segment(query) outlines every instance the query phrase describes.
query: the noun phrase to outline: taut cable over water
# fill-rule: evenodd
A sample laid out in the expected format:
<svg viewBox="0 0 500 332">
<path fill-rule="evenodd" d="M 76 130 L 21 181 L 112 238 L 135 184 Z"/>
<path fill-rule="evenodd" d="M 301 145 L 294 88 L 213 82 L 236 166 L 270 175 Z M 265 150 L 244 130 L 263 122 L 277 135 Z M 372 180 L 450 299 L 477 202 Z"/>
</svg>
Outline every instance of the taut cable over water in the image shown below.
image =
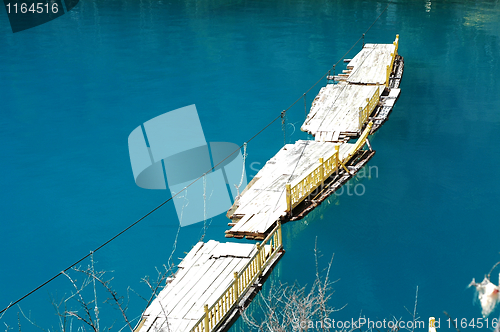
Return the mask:
<svg viewBox="0 0 500 332">
<path fill-rule="evenodd" d="M 8 306 L 1 310 L 0 315 L 26 298 L 39 290 L 69 270 L 82 262 L 126 232 L 143 220 L 155 212 L 181 193 L 185 191 L 191 186 L 224 162 L 233 155 L 241 150 L 241 148 L 245 146 L 279 119 L 284 117 L 287 111 L 291 109 L 297 102 L 304 98 L 304 104 L 306 101 L 306 94 L 308 93 L 331 72 L 329 70 L 315 83 L 305 92 L 287 108 L 273 119 L 237 149 L 193 181 L 182 190 L 173 195 L 137 220 L 125 228 L 90 252 L 62 270 L 62 271 L 58 273 L 27 293 L 23 296 L 16 300 L 11 302 Z M 333 66 L 333 68 L 363 39 L 365 34 L 370 30 L 389 6 L 388 4 L 367 30 L 363 34 L 341 58 Z"/>
</svg>

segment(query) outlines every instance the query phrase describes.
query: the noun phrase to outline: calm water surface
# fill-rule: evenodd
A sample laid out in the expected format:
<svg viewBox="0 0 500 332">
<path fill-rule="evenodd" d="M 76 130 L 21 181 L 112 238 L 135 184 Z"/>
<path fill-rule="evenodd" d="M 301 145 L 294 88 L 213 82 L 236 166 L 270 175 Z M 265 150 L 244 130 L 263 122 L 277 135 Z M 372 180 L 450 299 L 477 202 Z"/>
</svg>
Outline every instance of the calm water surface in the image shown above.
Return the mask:
<svg viewBox="0 0 500 332">
<path fill-rule="evenodd" d="M 208 141 L 226 141 L 242 144 L 301 95 L 343 55 L 386 7 L 388 2 L 366 1 L 102 1 L 82 0 L 70 13 L 44 25 L 12 35 L 5 11 L 0 10 L 0 173 L 0 235 L 0 304 L 2 308 L 79 259 L 169 197 L 168 191 L 143 190 L 135 185 L 128 155 L 127 136 L 140 124 L 160 114 L 195 103 Z M 396 317 L 409 320 L 418 285 L 418 312 L 425 321 L 430 314 L 445 320 L 444 310 L 454 317 L 480 318 L 480 308 L 472 304 L 473 292 L 466 287 L 473 277 L 481 279 L 498 260 L 500 225 L 498 221 L 500 110 L 500 1 L 401 1 L 393 1 L 366 36 L 366 42 L 389 43 L 400 33 L 399 53 L 406 58 L 402 94 L 389 120 L 371 141 L 377 155 L 370 161 L 372 176 L 351 181 L 351 185 L 363 185 L 364 195 L 339 195 L 302 221 L 284 225 L 286 253 L 270 279 L 311 284 L 314 278 L 314 245 L 316 238 L 323 266 L 335 252 L 331 276 L 338 280 L 331 303 L 335 307 L 347 306 L 331 318 L 349 320 L 363 314 L 371 320 Z M 156 275 L 155 268 L 167 262 L 179 227 L 173 204 L 168 204 L 94 255 L 99 269 L 107 270 L 115 288 L 122 295 L 130 294 L 129 315 L 137 318 L 146 303 L 127 287 L 144 296 L 149 293 L 141 278 Z M 67 280 L 61 277 L 21 303 L 22 310 L 47 329 L 59 323 L 52 304 L 73 290 Z M 247 171 L 250 176 L 284 144 L 281 124 L 276 123 L 248 145 Z M 175 263 L 203 236 L 202 224 L 181 228 L 173 259 Z M 308 137 L 298 130 L 305 116 L 302 101 L 288 112 L 287 143 Z M 227 219 L 223 214 L 212 220 L 205 239 L 224 240 Z M 121 315 L 103 304 L 103 326 L 109 326 Z M 11 326 L 17 326 L 17 307 L 1 319 Z M 324 81 L 306 96 L 309 104 Z M 362 46 L 358 44 L 347 57 L 352 57 Z M 24 321 L 23 331 L 36 329 Z M 239 322 L 232 330 L 247 329 Z"/>
</svg>

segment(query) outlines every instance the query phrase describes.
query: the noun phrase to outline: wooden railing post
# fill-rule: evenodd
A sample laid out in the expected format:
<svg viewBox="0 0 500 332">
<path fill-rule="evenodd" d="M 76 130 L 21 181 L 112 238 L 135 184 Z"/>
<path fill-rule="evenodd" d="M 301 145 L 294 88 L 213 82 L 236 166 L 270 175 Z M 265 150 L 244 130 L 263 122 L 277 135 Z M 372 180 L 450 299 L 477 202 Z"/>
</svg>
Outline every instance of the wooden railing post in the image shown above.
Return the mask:
<svg viewBox="0 0 500 332">
<path fill-rule="evenodd" d="M 324 158 L 319 158 L 320 168 L 321 166 L 320 170 L 321 184 L 321 189 L 323 189 L 325 178 L 324 173 L 325 175 L 324 166 Z"/>
<path fill-rule="evenodd" d="M 292 204 L 291 189 L 291 185 L 292 184 L 288 183 L 286 185 L 286 197 L 287 207 L 287 211 L 291 217 L 292 214 Z"/>
<path fill-rule="evenodd" d="M 204 321 L 204 332 L 208 332 L 210 331 L 209 326 L 209 319 L 208 314 L 209 316 L 208 304 L 205 304 L 204 307 L 205 316 Z"/>
<path fill-rule="evenodd" d="M 261 257 L 261 247 L 260 243 L 256 243 L 257 253 L 257 270 L 258 268 L 257 274 L 260 275 L 261 275 L 262 264 Z"/>
<path fill-rule="evenodd" d="M 238 272 L 234 272 L 234 279 L 233 283 L 234 291 L 234 299 L 235 303 L 237 303 L 239 299 L 239 295 L 238 278 Z"/>
<path fill-rule="evenodd" d="M 363 115 L 362 117 L 363 112 L 363 108 L 361 107 L 359 107 L 359 123 L 358 127 L 360 131 L 361 130 L 363 123 L 363 119 L 362 121 Z"/>
<path fill-rule="evenodd" d="M 387 65 L 386 72 L 386 85 L 388 88 L 389 84 L 390 68 L 390 67 L 391 66 Z"/>
<path fill-rule="evenodd" d="M 277 234 L 278 236 L 278 247 L 282 246 L 282 236 L 281 223 L 279 220 L 278 222 Z"/>
<path fill-rule="evenodd" d="M 340 160 L 339 151 L 339 145 L 335 145 L 335 166 L 337 176 L 339 172 L 339 164 Z"/>
</svg>

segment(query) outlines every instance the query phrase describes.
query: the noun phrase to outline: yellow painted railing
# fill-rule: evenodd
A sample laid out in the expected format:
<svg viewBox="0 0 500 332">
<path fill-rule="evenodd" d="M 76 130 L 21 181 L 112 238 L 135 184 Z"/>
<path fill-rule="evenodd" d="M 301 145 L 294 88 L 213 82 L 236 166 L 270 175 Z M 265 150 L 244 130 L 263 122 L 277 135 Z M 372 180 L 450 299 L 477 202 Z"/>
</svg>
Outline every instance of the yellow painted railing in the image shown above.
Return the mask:
<svg viewBox="0 0 500 332">
<path fill-rule="evenodd" d="M 319 160 L 319 165 L 293 185 L 286 183 L 286 192 L 287 212 L 289 213 L 308 196 L 315 190 L 322 185 L 327 178 L 341 167 L 345 168 L 344 164 L 348 162 L 356 152 L 360 150 L 364 145 L 374 123 L 370 122 L 365 129 L 357 141 L 350 150 L 346 158 L 342 163 L 339 156 L 339 146 L 335 144 L 335 153 L 325 161 L 321 157 Z M 378 96 L 378 92 L 374 94 Z"/>
<path fill-rule="evenodd" d="M 289 212 L 301 202 L 317 188 L 320 187 L 329 176 L 339 168 L 339 146 L 335 144 L 335 153 L 325 160 L 323 158 L 319 158 L 319 164 L 308 174 L 303 177 L 292 186 L 291 184 L 286 184 L 286 189 L 287 211 Z"/>
<path fill-rule="evenodd" d="M 389 84 L 389 78 L 392 71 L 395 58 L 395 57 L 397 54 L 398 47 L 399 45 L 399 34 L 397 34 L 396 37 L 395 41 L 393 43 L 394 47 L 395 45 L 395 49 L 394 53 L 391 53 L 391 64 L 389 65 L 387 65 L 386 80 L 386 85 L 388 88 Z"/>
<path fill-rule="evenodd" d="M 364 146 L 367 138 L 370 133 L 371 129 L 373 125 L 373 122 L 370 122 L 366 127 L 365 129 L 357 141 L 352 147 L 349 151 L 348 155 L 345 159 L 344 163 L 346 163 Z"/>
<path fill-rule="evenodd" d="M 364 124 L 370 115 L 378 104 L 380 96 L 379 93 L 379 89 L 377 89 L 374 93 L 370 99 L 366 98 L 367 105 L 363 108 L 364 107 L 359 107 L 359 121 L 358 130 L 361 130 Z"/>
<path fill-rule="evenodd" d="M 436 332 L 436 330 L 435 317 L 429 317 L 429 323 L 428 327 L 429 325 L 428 331 L 431 332 Z"/>
<path fill-rule="evenodd" d="M 215 302 L 211 307 L 204 305 L 204 314 L 191 330 L 191 332 L 209 332 L 214 330 L 221 322 L 225 320 L 230 313 L 232 309 L 236 306 L 241 295 L 245 293 L 249 287 L 253 284 L 275 257 L 278 251 L 282 249 L 282 240 L 281 225 L 278 221 L 277 227 L 265 238 L 261 244 L 257 243 L 257 253 L 245 266 L 240 272 L 234 272 L 234 279 L 232 283 L 220 297 Z"/>
</svg>

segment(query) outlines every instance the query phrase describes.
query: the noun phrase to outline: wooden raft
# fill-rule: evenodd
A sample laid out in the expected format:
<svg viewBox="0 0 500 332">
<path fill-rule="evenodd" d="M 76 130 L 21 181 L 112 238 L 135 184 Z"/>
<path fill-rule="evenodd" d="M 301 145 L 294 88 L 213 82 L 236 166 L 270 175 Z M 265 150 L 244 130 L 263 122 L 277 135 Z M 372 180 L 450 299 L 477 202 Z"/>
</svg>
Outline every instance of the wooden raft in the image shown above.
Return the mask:
<svg viewBox="0 0 500 332">
<path fill-rule="evenodd" d="M 312 103 L 311 109 L 305 121 L 301 127 L 301 130 L 309 133 L 314 136 L 316 141 L 337 142 L 342 141 L 346 138 L 359 136 L 367 120 L 369 114 L 363 115 L 363 110 L 374 96 L 378 98 L 386 86 L 378 86 L 354 85 L 343 83 L 337 84 L 328 84 L 322 88 Z"/>
<path fill-rule="evenodd" d="M 211 240 L 206 243 L 200 242 L 195 245 L 178 266 L 178 270 L 142 315 L 140 322 L 134 330 L 135 332 L 180 331 L 221 331 L 239 315 L 238 308 L 246 307 L 259 289 L 263 281 L 283 254 L 281 236 L 281 226 L 279 225 L 262 244 L 221 243 L 217 241 Z"/>
<path fill-rule="evenodd" d="M 302 128 L 315 136 L 315 141 L 298 141 L 284 146 L 251 181 L 228 212 L 232 228 L 226 232 L 226 237 L 263 239 L 262 244 L 221 243 L 213 240 L 197 243 L 178 266 L 178 270 L 143 314 L 134 332 L 178 331 L 195 332 L 222 332 L 228 329 L 243 309 L 247 307 L 284 252 L 282 243 L 281 222 L 301 219 L 355 175 L 375 154 L 367 138 L 386 120 L 400 94 L 399 88 L 404 68 L 403 58 L 397 55 L 399 35 L 396 40 L 392 45 L 367 44 L 349 63 L 346 70 L 338 76 L 327 76 L 328 81 L 340 80 L 339 84 L 329 84 L 322 89 L 312 104 L 311 111 Z M 350 138 L 360 136 L 355 144 L 346 143 Z M 362 149 L 367 142 L 369 150 Z"/>
<path fill-rule="evenodd" d="M 401 82 L 402 77 L 404 68 L 404 58 L 398 55 L 395 58 L 394 67 L 390 77 L 389 87 L 384 92 L 380 97 L 379 105 L 373 114 L 374 115 L 368 119 L 374 122 L 374 124 L 370 133 L 371 134 L 375 133 L 388 119 L 392 111 L 394 106 L 400 95 L 401 91 L 399 87 Z"/>
<path fill-rule="evenodd" d="M 287 215 L 287 205 L 285 187 L 286 183 L 292 183 L 297 179 L 309 173 L 311 168 L 315 166 L 320 158 L 325 158 L 331 155 L 335 145 L 327 142 L 300 140 L 293 144 L 287 144 L 274 156 L 266 164 L 257 174 L 233 206 L 227 216 L 233 221 L 229 225 L 233 227 L 226 231 L 226 237 L 257 239 L 263 238 L 276 223 Z M 339 159 L 344 162 L 355 144 L 344 143 L 339 145 Z"/>
<path fill-rule="evenodd" d="M 395 44 L 366 44 L 362 50 L 347 64 L 348 76 L 343 79 L 350 84 L 387 85 L 387 66 L 391 66 L 396 48 Z"/>
<path fill-rule="evenodd" d="M 396 55 L 395 58 L 393 70 L 390 77 L 389 88 L 391 89 L 400 87 L 401 82 L 404 70 L 404 59 L 401 55 Z"/>
</svg>

